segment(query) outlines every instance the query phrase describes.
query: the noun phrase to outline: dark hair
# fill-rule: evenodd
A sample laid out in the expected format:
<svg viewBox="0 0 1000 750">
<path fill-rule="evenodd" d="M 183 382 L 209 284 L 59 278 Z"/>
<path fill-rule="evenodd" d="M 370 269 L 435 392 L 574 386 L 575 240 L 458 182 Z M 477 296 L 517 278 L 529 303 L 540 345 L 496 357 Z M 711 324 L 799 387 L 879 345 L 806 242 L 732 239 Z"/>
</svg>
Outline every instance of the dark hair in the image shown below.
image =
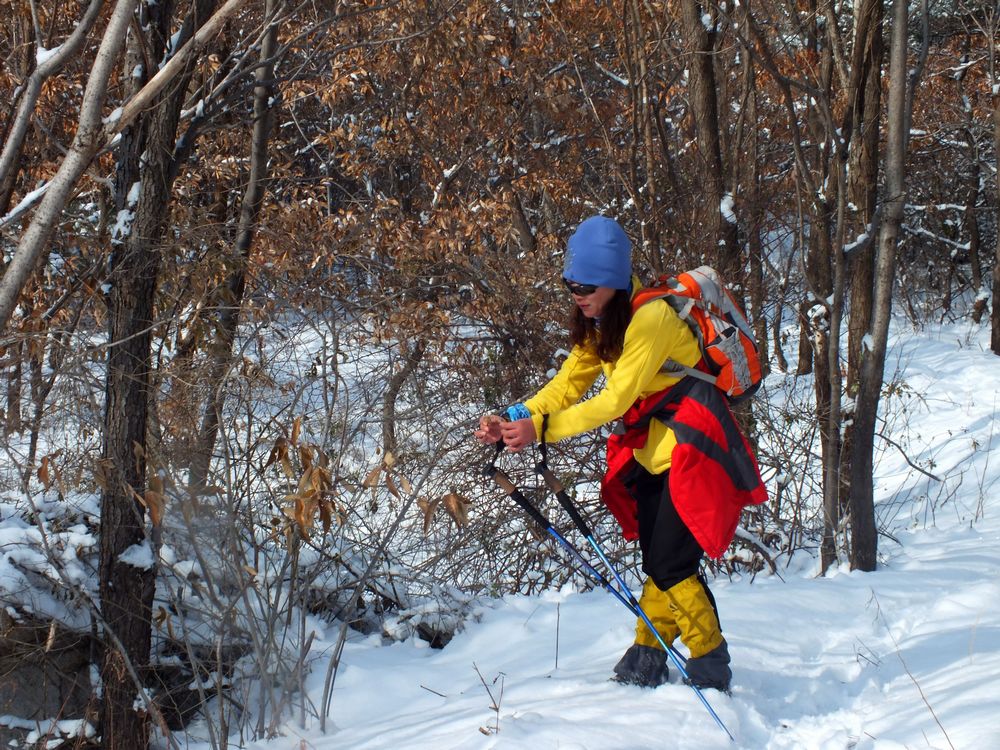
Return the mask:
<svg viewBox="0 0 1000 750">
<path fill-rule="evenodd" d="M 615 361 L 622 354 L 625 332 L 632 318 L 631 295 L 625 290 L 616 290 L 615 294 L 607 303 L 598 326 L 594 319 L 586 317 L 575 304 L 569 322 L 571 345 L 589 347 L 596 351 L 601 360 L 607 362 Z"/>
</svg>

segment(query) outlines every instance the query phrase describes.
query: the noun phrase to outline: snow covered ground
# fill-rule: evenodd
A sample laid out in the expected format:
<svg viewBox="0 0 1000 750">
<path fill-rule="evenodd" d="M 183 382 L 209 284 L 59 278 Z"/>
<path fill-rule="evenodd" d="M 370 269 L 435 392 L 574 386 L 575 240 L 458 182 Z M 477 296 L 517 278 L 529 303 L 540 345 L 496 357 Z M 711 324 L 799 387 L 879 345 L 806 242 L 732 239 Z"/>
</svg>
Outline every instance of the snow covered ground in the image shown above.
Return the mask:
<svg viewBox="0 0 1000 750">
<path fill-rule="evenodd" d="M 704 693 L 736 741 L 732 743 L 690 689 L 676 680 L 653 691 L 609 682 L 612 667 L 632 640 L 633 617 L 607 592 L 552 591 L 537 597 L 512 596 L 483 602 L 475 616 L 444 650 L 434 650 L 418 639 L 385 645 L 378 636 L 354 637 L 347 643 L 333 693 L 325 734 L 316 719 L 286 721 L 281 739 L 247 745 L 258 750 L 373 748 L 407 749 L 554 748 L 580 749 L 709 748 L 950 748 L 966 750 L 1000 749 L 1000 503 L 997 461 L 989 459 L 1000 387 L 1000 361 L 986 350 L 988 332 L 947 327 L 928 333 L 900 332 L 893 343 L 887 370 L 898 369 L 901 381 L 898 409 L 883 428 L 907 454 L 889 446 L 878 463 L 876 488 L 881 518 L 893 536 L 880 539 L 880 570 L 861 574 L 840 567 L 819 578 L 817 562 L 804 556 L 782 561 L 778 576 L 758 576 L 756 580 L 718 579 L 713 584 L 733 659 L 733 694 Z M 325 673 L 338 632 L 317 622 L 316 661 L 307 685 L 313 705 L 320 710 Z M 935 477 L 914 471 L 907 458 Z"/>
<path fill-rule="evenodd" d="M 802 574 L 714 584 L 735 665 L 732 697 L 706 690 L 705 695 L 742 748 L 998 748 L 1000 739 L 1000 515 L 992 514 L 974 529 L 924 530 L 901 535 L 902 545 L 883 569 L 871 575 L 838 571 L 821 579 Z M 287 738 L 251 747 L 299 747 L 292 737 L 306 738 L 306 748 L 620 748 L 721 748 L 733 746 L 688 687 L 675 683 L 651 690 L 609 683 L 611 668 L 633 637 L 629 613 L 606 592 L 577 593 L 565 591 L 535 597 L 510 597 L 483 607 L 476 622 L 439 652 L 416 640 L 381 648 L 377 637 L 349 643 L 334 693 L 327 735 L 286 724 Z M 312 683 L 318 700 L 323 679 L 319 672 Z"/>
</svg>

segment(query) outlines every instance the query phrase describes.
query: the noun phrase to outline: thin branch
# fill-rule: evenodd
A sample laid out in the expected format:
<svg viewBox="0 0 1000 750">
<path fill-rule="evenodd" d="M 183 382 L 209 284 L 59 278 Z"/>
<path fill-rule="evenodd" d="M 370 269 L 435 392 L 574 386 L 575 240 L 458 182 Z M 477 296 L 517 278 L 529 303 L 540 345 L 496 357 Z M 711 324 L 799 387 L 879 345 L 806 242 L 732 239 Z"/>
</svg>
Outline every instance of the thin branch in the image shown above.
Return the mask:
<svg viewBox="0 0 1000 750">
<path fill-rule="evenodd" d="M 939 482 L 943 480 L 934 474 L 924 469 L 913 462 L 906 453 L 902 446 L 881 432 L 880 431 L 877 435 L 898 450 L 910 467 L 931 479 Z"/>
</svg>

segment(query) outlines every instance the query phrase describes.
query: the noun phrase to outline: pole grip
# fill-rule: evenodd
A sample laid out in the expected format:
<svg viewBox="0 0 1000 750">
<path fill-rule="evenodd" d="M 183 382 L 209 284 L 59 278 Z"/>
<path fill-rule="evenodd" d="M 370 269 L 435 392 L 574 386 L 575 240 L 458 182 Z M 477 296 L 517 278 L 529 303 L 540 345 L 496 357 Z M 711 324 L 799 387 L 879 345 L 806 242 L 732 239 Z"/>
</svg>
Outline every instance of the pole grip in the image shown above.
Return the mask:
<svg viewBox="0 0 1000 750">
<path fill-rule="evenodd" d="M 546 463 L 541 462 L 536 465 L 535 472 L 542 476 L 546 484 L 553 493 L 558 494 L 564 491 L 564 487 L 558 479 L 548 467 Z"/>
<path fill-rule="evenodd" d="M 547 531 L 552 529 L 552 525 L 545 517 L 522 493 L 502 470 L 493 466 L 491 474 L 493 480 L 535 521 L 544 529 Z"/>
<path fill-rule="evenodd" d="M 513 483 L 505 473 L 498 469 L 495 469 L 492 473 L 492 478 L 503 490 L 507 495 L 512 495 L 518 490 Z"/>
<path fill-rule="evenodd" d="M 546 484 L 555 495 L 560 504 L 570 517 L 576 527 L 584 537 L 592 537 L 592 532 L 588 523 L 582 516 L 566 492 L 562 484 L 543 461 L 535 467 L 536 473 L 541 475 Z"/>
</svg>

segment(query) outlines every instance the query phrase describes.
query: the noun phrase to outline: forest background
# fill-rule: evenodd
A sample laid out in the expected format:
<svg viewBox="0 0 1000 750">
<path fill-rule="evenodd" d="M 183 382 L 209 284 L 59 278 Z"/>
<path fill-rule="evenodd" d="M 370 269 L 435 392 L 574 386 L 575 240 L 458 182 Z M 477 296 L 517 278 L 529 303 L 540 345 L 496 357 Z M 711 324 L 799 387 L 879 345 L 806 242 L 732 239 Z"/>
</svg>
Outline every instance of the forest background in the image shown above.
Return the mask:
<svg viewBox="0 0 1000 750">
<path fill-rule="evenodd" d="M 0 5 L 0 221 L 4 463 L 4 514 L 33 530 L 4 587 L 4 651 L 11 666 L 32 663 L 46 676 L 56 653 L 74 653 L 71 686 L 58 682 L 56 712 L 71 716 L 69 694 L 104 747 L 145 748 L 153 730 L 167 737 L 212 696 L 227 694 L 238 668 L 255 676 L 259 713 L 219 701 L 213 741 L 222 747 L 234 731 L 265 737 L 302 691 L 307 614 L 321 613 L 348 628 L 378 630 L 387 612 L 438 646 L 448 641 L 473 595 L 537 591 L 578 575 L 535 551 L 536 529 L 499 514 L 480 472 L 484 457 L 468 436 L 475 417 L 526 396 L 559 361 L 566 299 L 559 282 L 565 238 L 579 220 L 597 212 L 617 217 L 633 240 L 635 264 L 646 279 L 709 262 L 747 305 L 768 368 L 807 377 L 812 389 L 800 400 L 760 399 L 740 413 L 757 445 L 772 501 L 748 514 L 736 544 L 712 569 L 756 572 L 798 549 L 814 550 L 823 564 L 874 570 L 881 524 L 873 499 L 872 464 L 880 450 L 903 450 L 879 419 L 879 403 L 905 387 L 884 364 L 890 314 L 903 314 L 913 324 L 967 318 L 991 327 L 993 352 L 1000 354 L 1000 237 L 997 230 L 1000 139 L 1000 7 L 996 2 L 832 0 L 762 3 L 531 1 L 384 2 L 1 0 Z M 602 473 L 599 440 L 561 448 L 555 460 L 587 513 L 602 518 L 592 484 Z M 634 549 L 615 543 L 613 558 L 634 570 Z"/>
</svg>

